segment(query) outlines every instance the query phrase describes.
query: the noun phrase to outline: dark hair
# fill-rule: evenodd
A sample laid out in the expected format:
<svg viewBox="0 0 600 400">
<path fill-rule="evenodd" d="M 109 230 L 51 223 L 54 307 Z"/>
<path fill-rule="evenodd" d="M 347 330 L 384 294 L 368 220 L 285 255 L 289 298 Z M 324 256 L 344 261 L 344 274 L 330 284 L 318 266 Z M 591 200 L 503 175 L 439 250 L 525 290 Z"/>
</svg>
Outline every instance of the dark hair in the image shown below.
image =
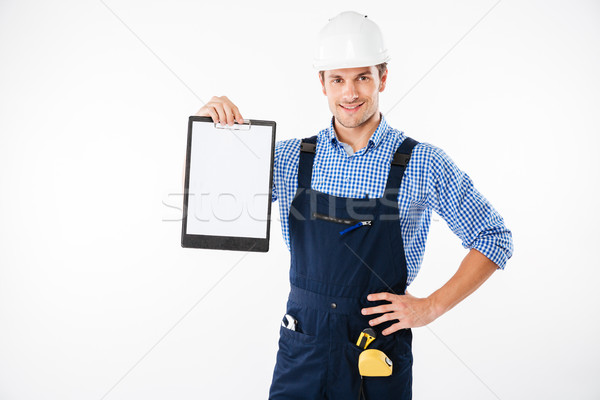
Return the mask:
<svg viewBox="0 0 600 400">
<path fill-rule="evenodd" d="M 382 76 L 385 72 L 387 68 L 387 62 L 386 62 L 376 65 L 379 75 L 379 78 L 383 77 Z M 324 71 L 319 71 L 321 78 L 324 82 Z"/>
</svg>

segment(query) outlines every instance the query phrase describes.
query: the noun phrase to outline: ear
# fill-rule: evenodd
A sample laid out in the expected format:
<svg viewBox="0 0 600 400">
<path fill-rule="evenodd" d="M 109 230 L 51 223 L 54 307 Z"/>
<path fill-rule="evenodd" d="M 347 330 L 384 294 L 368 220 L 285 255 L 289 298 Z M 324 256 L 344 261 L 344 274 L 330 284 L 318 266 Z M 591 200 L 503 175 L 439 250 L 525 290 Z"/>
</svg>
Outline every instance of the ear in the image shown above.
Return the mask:
<svg viewBox="0 0 600 400">
<path fill-rule="evenodd" d="M 322 87 L 322 91 L 324 95 L 328 95 L 326 93 L 325 85 L 323 79 L 321 77 L 321 73 L 319 72 L 317 72 L 318 76 L 320 82 Z"/>
<path fill-rule="evenodd" d="M 388 70 L 386 67 L 386 69 L 380 80 L 379 92 L 381 92 L 385 90 L 387 79 L 388 74 Z"/>
</svg>

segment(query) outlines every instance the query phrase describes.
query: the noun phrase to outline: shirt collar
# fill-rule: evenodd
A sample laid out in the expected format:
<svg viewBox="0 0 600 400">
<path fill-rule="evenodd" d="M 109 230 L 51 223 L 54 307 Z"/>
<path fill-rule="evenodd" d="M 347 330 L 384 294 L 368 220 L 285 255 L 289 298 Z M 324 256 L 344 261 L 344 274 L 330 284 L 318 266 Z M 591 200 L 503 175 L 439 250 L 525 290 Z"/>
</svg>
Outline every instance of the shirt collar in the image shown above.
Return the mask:
<svg viewBox="0 0 600 400">
<path fill-rule="evenodd" d="M 367 151 L 378 146 L 387 133 L 390 128 L 385 118 L 381 112 L 380 115 L 380 122 L 377 128 L 370 138 L 367 145 Z M 334 117 L 332 116 L 329 128 L 327 130 L 326 135 L 333 144 L 339 143 L 334 127 Z"/>
</svg>

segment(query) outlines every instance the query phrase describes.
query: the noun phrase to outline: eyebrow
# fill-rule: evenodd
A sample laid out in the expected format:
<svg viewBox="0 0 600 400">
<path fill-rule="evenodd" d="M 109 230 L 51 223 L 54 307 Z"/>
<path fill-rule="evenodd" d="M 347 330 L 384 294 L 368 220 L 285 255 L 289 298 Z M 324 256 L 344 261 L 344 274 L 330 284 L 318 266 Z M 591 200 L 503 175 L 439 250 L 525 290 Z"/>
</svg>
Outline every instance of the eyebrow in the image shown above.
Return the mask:
<svg viewBox="0 0 600 400">
<path fill-rule="evenodd" d="M 355 76 L 359 77 L 358 76 L 368 75 L 372 75 L 373 74 L 369 71 L 365 71 L 365 72 L 360 73 Z M 334 78 L 344 78 L 340 75 L 331 75 L 328 77 L 329 79 Z"/>
</svg>

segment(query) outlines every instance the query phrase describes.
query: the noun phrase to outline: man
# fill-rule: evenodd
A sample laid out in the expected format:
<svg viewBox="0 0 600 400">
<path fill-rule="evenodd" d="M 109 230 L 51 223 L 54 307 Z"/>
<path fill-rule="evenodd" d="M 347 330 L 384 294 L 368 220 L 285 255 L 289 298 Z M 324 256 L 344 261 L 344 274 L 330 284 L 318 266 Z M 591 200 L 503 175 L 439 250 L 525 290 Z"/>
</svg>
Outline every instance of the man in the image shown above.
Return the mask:
<svg viewBox="0 0 600 400">
<path fill-rule="evenodd" d="M 378 95 L 386 87 L 388 56 L 378 26 L 365 16 L 354 12 L 344 12 L 332 19 L 319 34 L 315 65 L 333 117 L 330 126 L 311 138 L 279 141 L 275 152 L 273 201 L 279 198 L 283 236 L 291 253 L 290 292 L 285 323 L 281 328 L 278 354 L 270 394 L 271 399 L 352 399 L 362 391 L 366 399 L 410 399 L 412 395 L 412 328 L 427 325 L 449 310 L 479 287 L 497 269 L 503 269 L 512 252 L 512 235 L 495 209 L 474 187 L 468 175 L 460 170 L 442 150 L 428 143 L 419 143 L 390 127 L 379 110 Z M 426 298 L 416 298 L 405 291 L 414 278 L 421 264 L 432 211 L 436 211 L 462 240 L 463 247 L 470 249 L 454 276 L 443 286 Z M 377 336 L 369 348 L 382 350 L 393 363 L 391 376 L 360 378 L 357 359 L 362 350 L 356 343 L 362 331 L 371 326 Z M 227 97 L 214 97 L 197 113 L 229 125 L 244 121 L 239 110 Z"/>
</svg>

